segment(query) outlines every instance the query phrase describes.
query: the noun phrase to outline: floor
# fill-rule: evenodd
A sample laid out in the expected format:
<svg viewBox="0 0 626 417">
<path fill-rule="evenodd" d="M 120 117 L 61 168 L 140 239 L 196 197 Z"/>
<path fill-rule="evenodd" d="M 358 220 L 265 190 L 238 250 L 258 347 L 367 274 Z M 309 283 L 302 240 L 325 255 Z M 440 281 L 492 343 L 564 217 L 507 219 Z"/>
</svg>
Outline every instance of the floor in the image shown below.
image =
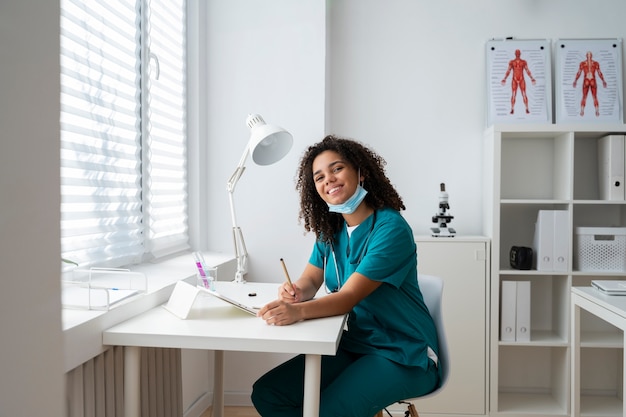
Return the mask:
<svg viewBox="0 0 626 417">
<path fill-rule="evenodd" d="M 224 406 L 224 417 L 260 417 L 260 416 L 253 407 L 237 406 Z M 212 409 L 210 408 L 202 414 L 201 417 L 212 417 Z"/>
</svg>

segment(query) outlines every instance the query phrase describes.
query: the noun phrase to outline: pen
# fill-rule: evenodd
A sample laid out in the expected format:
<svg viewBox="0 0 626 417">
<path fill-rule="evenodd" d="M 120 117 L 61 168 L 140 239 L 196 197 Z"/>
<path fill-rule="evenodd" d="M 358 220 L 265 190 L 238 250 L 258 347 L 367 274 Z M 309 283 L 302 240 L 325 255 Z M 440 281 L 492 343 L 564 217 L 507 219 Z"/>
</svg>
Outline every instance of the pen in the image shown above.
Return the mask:
<svg viewBox="0 0 626 417">
<path fill-rule="evenodd" d="M 281 258 L 280 261 L 282 265 L 286 278 L 287 281 L 291 289 L 291 290 L 295 292 L 294 288 L 292 283 L 283 258 Z"/>
<path fill-rule="evenodd" d="M 209 288 L 209 283 L 207 279 L 201 259 L 201 254 L 197 253 L 199 252 L 194 252 L 193 254 L 196 265 L 197 268 L 205 288 Z"/>
</svg>

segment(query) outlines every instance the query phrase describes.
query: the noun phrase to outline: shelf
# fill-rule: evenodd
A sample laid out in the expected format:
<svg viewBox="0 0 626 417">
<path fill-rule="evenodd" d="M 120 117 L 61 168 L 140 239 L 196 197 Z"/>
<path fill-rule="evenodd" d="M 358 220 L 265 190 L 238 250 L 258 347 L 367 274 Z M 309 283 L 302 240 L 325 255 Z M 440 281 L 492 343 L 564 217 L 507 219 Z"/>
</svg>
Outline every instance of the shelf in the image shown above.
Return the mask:
<svg viewBox="0 0 626 417">
<path fill-rule="evenodd" d="M 568 347 L 569 341 L 553 331 L 545 330 L 531 330 L 531 342 L 521 342 L 513 341 L 515 342 L 500 341 L 499 346 L 532 347 Z"/>
<path fill-rule="evenodd" d="M 609 416 L 614 417 L 621 416 L 623 404 L 621 397 L 623 376 L 623 350 L 619 348 L 593 348 L 581 348 L 580 398 L 580 416 Z"/>
<path fill-rule="evenodd" d="M 591 199 L 584 199 L 574 200 L 566 199 L 562 200 L 542 199 L 503 199 L 499 202 L 503 205 L 574 205 L 619 205 L 617 206 L 626 205 L 626 201 L 605 200 Z"/>
<path fill-rule="evenodd" d="M 558 416 L 567 416 L 568 414 L 562 404 L 549 393 L 523 393 L 499 392 L 498 413 L 527 415 L 530 414 L 535 415 Z"/>
<path fill-rule="evenodd" d="M 568 133 L 573 132 L 580 137 L 596 137 L 599 133 L 601 135 L 614 132 L 626 132 L 626 124 L 616 123 L 580 124 L 573 124 L 496 124 L 487 128 L 486 135 L 492 135 L 495 133 L 502 133 L 509 137 L 544 137 L 548 135 L 553 135 L 561 133 Z"/>
<path fill-rule="evenodd" d="M 523 199 L 516 198 L 512 199 L 503 199 L 499 202 L 503 205 L 508 205 L 506 204 L 515 205 L 564 205 L 571 204 L 572 200 L 565 199 L 561 200 L 547 199 L 529 199 L 527 198 Z"/>
<path fill-rule="evenodd" d="M 592 205 L 596 206 L 605 205 L 617 205 L 619 206 L 626 205 L 626 200 L 624 201 L 602 200 L 574 200 L 573 199 L 572 204 L 579 205 Z"/>
<path fill-rule="evenodd" d="M 525 276 L 525 275 L 532 276 L 567 276 L 571 274 L 567 272 L 551 271 L 525 270 L 503 269 L 499 271 L 500 275 L 505 276 L 509 275 L 510 276 L 516 275 Z"/>
<path fill-rule="evenodd" d="M 586 395 L 582 394 L 580 399 L 581 407 L 581 417 L 591 416 L 598 417 L 622 417 L 622 400 L 616 396 L 602 395 Z"/>
<path fill-rule="evenodd" d="M 626 274 L 626 271 L 584 271 L 574 270 L 569 273 L 574 276 L 591 276 L 595 279 L 602 277 L 606 277 L 624 278 Z"/>
<path fill-rule="evenodd" d="M 497 410 L 506 412 L 535 413 L 541 412 L 558 415 L 566 412 L 569 401 L 567 382 L 569 378 L 568 368 L 569 360 L 567 344 L 557 347 L 535 346 L 499 346 L 499 359 L 497 395 Z"/>
<path fill-rule="evenodd" d="M 580 344 L 581 348 L 616 348 L 618 349 L 623 348 L 623 340 L 624 338 L 622 333 L 618 331 L 582 331 Z"/>
<path fill-rule="evenodd" d="M 484 233 L 492 239 L 491 276 L 491 368 L 490 413 L 511 416 L 569 416 L 572 396 L 570 373 L 571 340 L 570 315 L 570 287 L 590 285 L 591 280 L 601 277 L 625 279 L 626 272 L 601 272 L 579 271 L 577 227 L 626 227 L 626 201 L 601 200 L 599 189 L 598 139 L 608 134 L 626 134 L 626 124 L 543 124 L 539 125 L 495 125 L 485 131 L 485 204 Z M 581 367 L 583 371 L 581 404 L 584 416 L 621 416 L 622 402 L 617 398 L 622 389 L 622 376 L 623 333 L 589 317 L 581 317 Z M 510 250 L 512 246 L 533 247 L 535 225 L 539 210 L 561 210 L 567 212 L 567 265 L 563 271 L 514 270 L 510 266 Z M 527 342 L 499 341 L 502 281 L 531 281 L 531 340 Z M 602 403 L 602 397 L 608 400 L 605 408 Z"/>
</svg>

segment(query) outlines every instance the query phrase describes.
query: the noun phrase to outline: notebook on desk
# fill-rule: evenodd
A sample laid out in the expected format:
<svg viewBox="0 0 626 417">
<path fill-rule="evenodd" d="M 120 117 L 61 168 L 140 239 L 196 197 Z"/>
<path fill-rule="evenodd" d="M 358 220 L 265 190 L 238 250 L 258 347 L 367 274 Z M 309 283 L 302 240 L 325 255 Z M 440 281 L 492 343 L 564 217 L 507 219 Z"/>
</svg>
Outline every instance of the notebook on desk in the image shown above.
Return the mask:
<svg viewBox="0 0 626 417">
<path fill-rule="evenodd" d="M 202 290 L 240 309 L 248 313 L 256 316 L 257 312 L 267 303 L 277 298 L 277 292 L 278 284 L 268 292 L 268 286 L 258 286 L 253 283 L 245 283 L 243 284 L 231 282 L 217 281 L 214 286 L 214 290 L 211 290 L 202 288 Z"/>
<path fill-rule="evenodd" d="M 592 287 L 593 287 L 608 295 L 626 295 L 626 280 L 592 280 L 591 283 Z"/>
</svg>

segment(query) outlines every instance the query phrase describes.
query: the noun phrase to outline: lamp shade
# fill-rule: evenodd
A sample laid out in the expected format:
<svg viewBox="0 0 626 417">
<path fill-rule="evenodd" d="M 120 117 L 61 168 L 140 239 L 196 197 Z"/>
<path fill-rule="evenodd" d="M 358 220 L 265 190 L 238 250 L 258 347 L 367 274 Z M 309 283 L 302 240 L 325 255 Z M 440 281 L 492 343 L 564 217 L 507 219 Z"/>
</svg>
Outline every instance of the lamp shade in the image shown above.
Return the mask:
<svg viewBox="0 0 626 417">
<path fill-rule="evenodd" d="M 280 160 L 288 153 L 292 146 L 293 142 L 293 137 L 289 132 L 280 127 L 266 124 L 262 116 L 256 114 L 252 114 L 247 117 L 246 123 L 251 130 L 251 134 L 249 142 L 249 149 L 253 162 L 259 165 L 270 165 Z"/>
</svg>

